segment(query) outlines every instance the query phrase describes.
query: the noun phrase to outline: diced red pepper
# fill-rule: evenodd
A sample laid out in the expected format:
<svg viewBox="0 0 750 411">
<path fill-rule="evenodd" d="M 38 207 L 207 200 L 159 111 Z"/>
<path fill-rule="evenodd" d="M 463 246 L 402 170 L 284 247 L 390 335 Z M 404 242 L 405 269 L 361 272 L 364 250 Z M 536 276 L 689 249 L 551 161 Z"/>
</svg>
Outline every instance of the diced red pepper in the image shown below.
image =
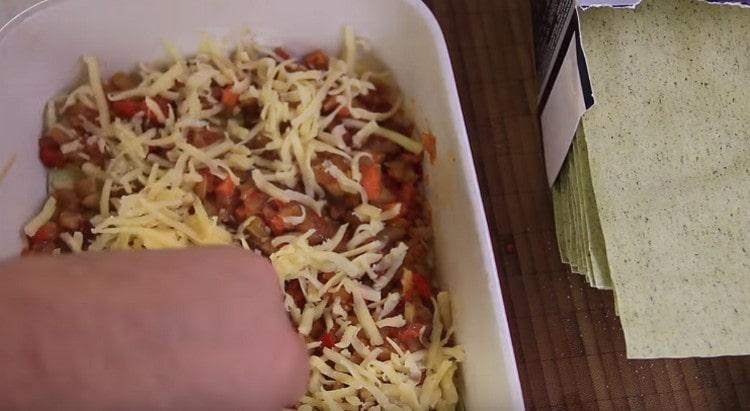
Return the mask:
<svg viewBox="0 0 750 411">
<path fill-rule="evenodd" d="M 419 296 L 425 300 L 429 300 L 432 296 L 432 291 L 431 286 L 428 280 L 422 275 L 416 272 L 412 272 L 412 279 L 414 288 Z"/>
<path fill-rule="evenodd" d="M 39 154 L 41 162 L 47 167 L 53 168 L 58 167 L 62 167 L 65 163 L 64 155 L 57 144 L 46 138 L 42 138 L 39 142 Z"/>
<path fill-rule="evenodd" d="M 225 197 L 229 197 L 233 194 L 235 189 L 235 185 L 229 177 L 227 177 L 219 183 L 216 187 L 214 191 L 217 196 Z"/>
<path fill-rule="evenodd" d="M 328 348 L 332 348 L 335 344 L 336 343 L 335 339 L 335 335 L 332 330 L 326 332 L 320 337 L 321 347 Z"/>
<path fill-rule="evenodd" d="M 144 104 L 142 100 L 141 101 L 134 99 L 126 99 L 122 100 L 114 101 L 111 104 L 112 112 L 118 117 L 122 118 L 129 119 L 136 115 L 139 112 L 143 110 Z"/>
<path fill-rule="evenodd" d="M 58 225 L 53 222 L 48 222 L 41 226 L 33 236 L 31 237 L 31 241 L 34 243 L 46 241 L 52 241 L 58 238 L 59 232 Z"/>
<path fill-rule="evenodd" d="M 360 170 L 362 174 L 362 185 L 369 199 L 375 199 L 379 197 L 382 190 L 382 172 L 380 164 L 370 163 L 365 163 L 360 166 Z"/>
<path fill-rule="evenodd" d="M 234 92 L 231 87 L 227 87 L 222 90 L 222 97 L 221 99 L 222 103 L 227 109 L 232 110 L 238 103 L 239 98 L 239 94 Z"/>
</svg>

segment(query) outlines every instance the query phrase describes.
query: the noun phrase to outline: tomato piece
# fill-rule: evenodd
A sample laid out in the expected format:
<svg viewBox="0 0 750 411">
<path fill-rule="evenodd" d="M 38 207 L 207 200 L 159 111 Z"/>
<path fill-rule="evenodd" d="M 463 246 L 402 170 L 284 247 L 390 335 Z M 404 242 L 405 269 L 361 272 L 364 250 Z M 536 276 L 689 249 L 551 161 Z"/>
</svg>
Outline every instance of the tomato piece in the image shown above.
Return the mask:
<svg viewBox="0 0 750 411">
<path fill-rule="evenodd" d="M 328 348 L 332 348 L 335 344 L 336 343 L 335 339 L 335 335 L 332 330 L 326 332 L 320 337 L 321 347 Z"/>
<path fill-rule="evenodd" d="M 227 87 L 222 90 L 221 102 L 228 110 L 232 110 L 238 103 L 239 98 L 239 94 L 234 92 L 231 87 Z"/>
<path fill-rule="evenodd" d="M 38 229 L 35 234 L 31 238 L 32 243 L 37 243 L 47 241 L 52 241 L 58 238 L 59 232 L 58 225 L 53 222 L 47 222 Z"/>
<path fill-rule="evenodd" d="M 412 272 L 412 279 L 414 288 L 419 296 L 425 300 L 429 300 L 432 296 L 432 291 L 431 286 L 428 280 L 422 275 L 416 272 Z"/>
<path fill-rule="evenodd" d="M 374 199 L 380 196 L 382 189 L 382 172 L 380 164 L 370 163 L 365 163 L 360 166 L 360 170 L 362 175 L 362 185 L 369 199 Z"/>
<path fill-rule="evenodd" d="M 225 197 L 229 197 L 233 194 L 235 189 L 235 185 L 229 177 L 227 177 L 218 184 L 214 190 L 217 196 Z"/>
<path fill-rule="evenodd" d="M 134 99 L 125 99 L 111 102 L 111 108 L 113 113 L 118 117 L 126 119 L 129 119 L 136 115 L 139 112 L 143 110 L 145 104 L 141 99 L 141 101 Z"/>
</svg>

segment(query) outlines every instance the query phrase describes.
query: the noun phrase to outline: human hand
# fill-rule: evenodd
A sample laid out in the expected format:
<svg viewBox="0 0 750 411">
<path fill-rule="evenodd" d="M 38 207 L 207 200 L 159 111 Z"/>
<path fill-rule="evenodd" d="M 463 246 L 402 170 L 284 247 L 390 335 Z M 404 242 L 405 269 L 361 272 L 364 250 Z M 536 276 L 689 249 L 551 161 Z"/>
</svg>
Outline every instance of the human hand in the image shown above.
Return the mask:
<svg viewBox="0 0 750 411">
<path fill-rule="evenodd" d="M 237 248 L 213 247 L 180 250 L 93 253 L 61 256 L 36 256 L 11 260 L 0 264 L 0 409 L 34 408 L 77 409 L 278 409 L 292 404 L 303 394 L 308 374 L 308 364 L 303 342 L 291 325 L 284 309 L 278 278 L 267 260 Z"/>
</svg>

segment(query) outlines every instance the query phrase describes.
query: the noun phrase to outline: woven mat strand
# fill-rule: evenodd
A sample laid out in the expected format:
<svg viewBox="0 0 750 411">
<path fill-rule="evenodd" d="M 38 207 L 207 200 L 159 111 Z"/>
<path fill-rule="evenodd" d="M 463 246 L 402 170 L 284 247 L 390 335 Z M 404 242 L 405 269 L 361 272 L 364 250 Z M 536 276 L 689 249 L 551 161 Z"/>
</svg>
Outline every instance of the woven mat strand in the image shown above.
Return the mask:
<svg viewBox="0 0 750 411">
<path fill-rule="evenodd" d="M 493 240 L 526 407 L 530 409 L 609 409 L 660 410 L 750 409 L 750 356 L 704 359 L 626 360 L 622 328 L 614 313 L 612 292 L 598 291 L 586 286 L 580 275 L 571 274 L 567 266 L 561 264 L 555 237 L 551 200 L 545 179 L 536 107 L 536 88 L 530 20 L 529 0 L 425 0 L 439 21 L 448 43 Z"/>
</svg>

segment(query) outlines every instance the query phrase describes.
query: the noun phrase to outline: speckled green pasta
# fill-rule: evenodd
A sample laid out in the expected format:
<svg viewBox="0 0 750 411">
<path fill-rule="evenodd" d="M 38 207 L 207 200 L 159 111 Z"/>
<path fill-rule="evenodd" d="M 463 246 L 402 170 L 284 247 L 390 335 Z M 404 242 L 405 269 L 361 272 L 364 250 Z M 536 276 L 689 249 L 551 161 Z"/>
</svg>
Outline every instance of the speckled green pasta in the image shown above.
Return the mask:
<svg viewBox="0 0 750 411">
<path fill-rule="evenodd" d="M 571 150 L 553 190 L 553 200 L 558 241 L 562 261 L 571 265 L 571 270 L 584 275 L 591 286 L 603 289 L 611 289 L 611 282 L 603 237 L 601 231 L 589 170 L 588 159 L 583 128 L 579 126 Z"/>
<path fill-rule="evenodd" d="M 591 176 L 619 310 L 626 337 L 628 357 L 639 358 L 750 354 L 750 103 L 750 9 L 684 0 L 645 0 L 635 9 L 590 8 L 581 14 L 582 32 L 596 103 L 584 116 Z"/>
<path fill-rule="evenodd" d="M 586 241 L 586 232 L 581 211 L 582 204 L 580 188 L 580 179 L 579 175 L 580 169 L 580 161 L 577 156 L 575 144 L 572 148 L 573 155 L 571 163 L 571 179 L 573 202 L 573 210 L 576 230 L 576 260 L 581 272 L 585 276 L 588 283 L 592 285 L 593 281 L 590 271 Z"/>
<path fill-rule="evenodd" d="M 567 206 L 567 200 L 566 193 L 562 190 L 560 182 L 553 186 L 552 194 L 554 211 L 554 220 L 556 228 L 556 235 L 558 247 L 562 262 L 568 264 L 569 260 L 567 256 L 565 231 L 567 228 L 567 219 L 565 213 Z"/>
<path fill-rule="evenodd" d="M 576 154 L 580 161 L 579 183 L 582 195 L 582 210 L 584 218 L 584 223 L 586 227 L 586 234 L 591 275 L 595 286 L 601 289 L 611 289 L 612 285 L 606 253 L 606 247 L 601 229 L 596 201 L 591 181 L 588 154 L 583 126 L 580 126 L 575 139 L 574 143 L 577 149 Z"/>
</svg>

